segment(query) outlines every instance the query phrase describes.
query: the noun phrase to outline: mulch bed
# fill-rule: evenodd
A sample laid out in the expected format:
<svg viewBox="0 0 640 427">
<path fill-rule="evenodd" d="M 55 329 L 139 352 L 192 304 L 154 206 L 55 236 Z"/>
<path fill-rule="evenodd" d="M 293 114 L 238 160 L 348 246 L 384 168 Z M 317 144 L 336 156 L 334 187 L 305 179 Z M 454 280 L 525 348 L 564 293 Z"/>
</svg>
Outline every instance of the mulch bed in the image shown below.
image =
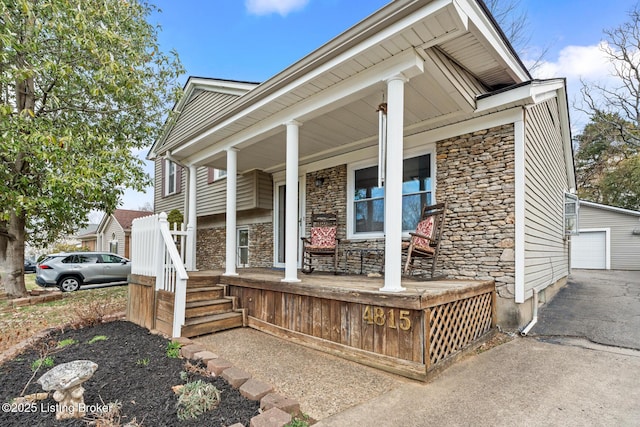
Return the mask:
<svg viewBox="0 0 640 427">
<path fill-rule="evenodd" d="M 32 363 L 40 358 L 44 347 L 54 348 L 61 340 L 72 339 L 78 342 L 50 352 L 55 365 L 75 360 L 87 359 L 99 364 L 92 378 L 83 384 L 85 391 L 84 398 L 86 406 L 101 405 L 118 401 L 121 405 L 119 422 L 121 426 L 135 420 L 141 426 L 227 426 L 237 423 L 249 425 L 251 418 L 259 414 L 259 403 L 245 398 L 220 377 L 205 377 L 189 369 L 187 381 L 180 376 L 185 370 L 186 359 L 167 358 L 166 351 L 168 340 L 134 324 L 124 321 L 116 321 L 74 330 L 56 332 L 36 343 L 33 347 L 0 366 L 0 402 L 4 404 L 0 416 L 0 426 L 85 426 L 96 417 L 88 416 L 83 420 L 55 421 L 55 412 L 49 411 L 56 403 L 50 395 L 47 399 L 35 403 L 35 412 L 7 412 L 6 403 L 21 395 L 23 388 L 29 383 L 24 395 L 44 392 L 36 380 L 48 370 L 41 368 L 32 379 Z M 212 383 L 221 391 L 221 402 L 217 408 L 194 419 L 179 421 L 176 413 L 177 397 L 171 387 L 197 379 Z M 102 335 L 109 339 L 88 343 L 93 338 Z"/>
</svg>

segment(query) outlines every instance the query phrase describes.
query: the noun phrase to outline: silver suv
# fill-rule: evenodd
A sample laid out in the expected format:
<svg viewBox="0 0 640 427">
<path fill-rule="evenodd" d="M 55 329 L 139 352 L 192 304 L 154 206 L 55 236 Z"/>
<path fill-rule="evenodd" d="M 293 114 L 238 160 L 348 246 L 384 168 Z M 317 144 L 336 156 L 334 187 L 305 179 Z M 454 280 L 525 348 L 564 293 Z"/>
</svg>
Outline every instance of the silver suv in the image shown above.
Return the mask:
<svg viewBox="0 0 640 427">
<path fill-rule="evenodd" d="M 131 264 L 129 260 L 114 254 L 106 252 L 77 252 L 73 253 L 62 253 L 47 255 L 36 267 L 36 283 L 43 287 L 56 286 L 65 292 L 77 291 L 83 284 L 92 284 L 126 282 L 131 271 Z"/>
</svg>

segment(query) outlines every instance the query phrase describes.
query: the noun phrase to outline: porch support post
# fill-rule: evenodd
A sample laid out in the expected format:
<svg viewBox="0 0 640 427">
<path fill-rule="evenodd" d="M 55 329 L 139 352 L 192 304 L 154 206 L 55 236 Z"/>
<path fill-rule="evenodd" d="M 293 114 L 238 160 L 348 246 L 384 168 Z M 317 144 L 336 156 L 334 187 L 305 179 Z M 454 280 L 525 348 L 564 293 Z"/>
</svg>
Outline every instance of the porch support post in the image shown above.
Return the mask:
<svg viewBox="0 0 640 427">
<path fill-rule="evenodd" d="M 196 209 L 197 197 L 196 193 L 197 185 L 197 166 L 191 165 L 188 170 L 188 175 L 189 179 L 188 186 L 188 212 L 186 244 L 186 252 L 185 256 L 186 260 L 186 271 L 196 271 L 196 262 L 195 257 L 196 253 L 197 227 L 197 207 Z"/>
<path fill-rule="evenodd" d="M 286 236 L 285 247 L 285 277 L 281 280 L 284 282 L 300 282 L 297 276 L 298 238 L 298 172 L 299 128 L 302 124 L 294 120 L 286 122 L 286 194 L 285 213 L 286 217 L 285 232 Z"/>
<path fill-rule="evenodd" d="M 231 147 L 227 152 L 226 201 L 226 267 L 225 276 L 237 276 L 236 267 L 236 204 L 237 182 L 237 149 Z"/>
<path fill-rule="evenodd" d="M 387 107 L 387 149 L 385 191 L 384 215 L 385 237 L 385 259 L 384 286 L 379 290 L 389 292 L 397 292 L 405 290 L 401 285 L 402 259 L 402 193 L 403 171 L 403 128 L 404 106 L 404 85 L 407 80 L 404 75 L 399 74 L 387 79 Z"/>
</svg>

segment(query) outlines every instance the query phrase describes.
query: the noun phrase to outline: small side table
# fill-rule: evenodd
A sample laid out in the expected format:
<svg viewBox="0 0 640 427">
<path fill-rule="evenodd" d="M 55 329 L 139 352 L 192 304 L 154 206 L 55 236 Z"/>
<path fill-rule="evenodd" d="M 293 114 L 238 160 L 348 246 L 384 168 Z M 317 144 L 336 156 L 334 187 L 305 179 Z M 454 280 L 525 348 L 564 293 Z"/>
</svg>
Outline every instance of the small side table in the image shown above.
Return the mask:
<svg viewBox="0 0 640 427">
<path fill-rule="evenodd" d="M 374 254 L 379 257 L 381 257 L 384 261 L 384 249 L 372 248 L 354 248 L 350 249 L 344 249 L 345 265 L 345 272 L 348 272 L 348 259 L 349 255 L 359 254 L 360 260 L 360 275 L 364 274 L 363 273 L 363 264 L 365 255 L 369 255 Z M 381 272 L 384 270 L 381 268 Z"/>
</svg>

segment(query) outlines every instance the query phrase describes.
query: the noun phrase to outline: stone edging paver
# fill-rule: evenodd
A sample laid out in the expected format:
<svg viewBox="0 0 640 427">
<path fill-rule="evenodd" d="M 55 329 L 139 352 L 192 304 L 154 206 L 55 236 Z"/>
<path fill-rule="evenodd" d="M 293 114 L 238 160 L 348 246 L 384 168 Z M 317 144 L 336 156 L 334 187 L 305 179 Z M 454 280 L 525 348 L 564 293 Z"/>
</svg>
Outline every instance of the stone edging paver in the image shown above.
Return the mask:
<svg viewBox="0 0 640 427">
<path fill-rule="evenodd" d="M 291 422 L 293 416 L 300 415 L 300 405 L 297 401 L 278 394 L 274 392 L 274 387 L 262 381 L 252 378 L 251 374 L 235 366 L 230 362 L 209 351 L 202 345 L 196 343 L 188 338 L 180 337 L 172 339 L 182 345 L 180 352 L 181 356 L 188 359 L 200 360 L 207 365 L 207 371 L 216 376 L 221 376 L 234 388 L 238 389 L 245 398 L 256 401 L 260 401 L 261 414 L 252 418 L 249 427 L 282 427 Z M 240 423 L 229 427 L 244 427 Z"/>
</svg>

